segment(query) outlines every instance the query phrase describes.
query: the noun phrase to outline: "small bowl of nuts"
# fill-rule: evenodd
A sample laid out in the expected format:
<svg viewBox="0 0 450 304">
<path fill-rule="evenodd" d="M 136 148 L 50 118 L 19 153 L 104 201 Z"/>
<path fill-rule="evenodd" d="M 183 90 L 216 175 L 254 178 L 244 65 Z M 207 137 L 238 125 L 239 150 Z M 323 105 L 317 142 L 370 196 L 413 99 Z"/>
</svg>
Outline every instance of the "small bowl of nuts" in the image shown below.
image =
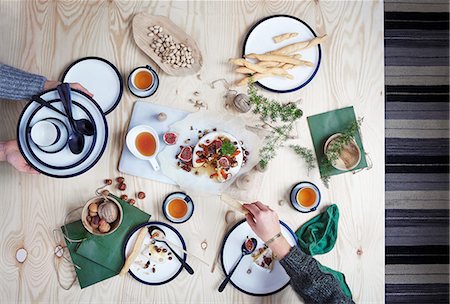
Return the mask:
<svg viewBox="0 0 450 304">
<path fill-rule="evenodd" d="M 95 197 L 89 200 L 85 205 L 82 211 L 82 222 L 85 228 L 92 234 L 102 236 L 112 234 L 120 225 L 123 218 L 123 211 L 119 202 L 110 196 L 106 197 L 101 196 L 99 197 Z"/>
</svg>

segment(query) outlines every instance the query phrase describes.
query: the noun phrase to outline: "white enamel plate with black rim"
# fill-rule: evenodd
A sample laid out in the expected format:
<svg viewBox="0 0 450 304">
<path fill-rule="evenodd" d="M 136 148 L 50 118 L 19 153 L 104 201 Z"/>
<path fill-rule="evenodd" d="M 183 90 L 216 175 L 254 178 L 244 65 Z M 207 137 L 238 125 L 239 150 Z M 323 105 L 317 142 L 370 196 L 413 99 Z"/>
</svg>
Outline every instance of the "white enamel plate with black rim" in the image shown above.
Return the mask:
<svg viewBox="0 0 450 304">
<path fill-rule="evenodd" d="M 239 290 L 245 293 L 256 296 L 267 296 L 279 292 L 289 284 L 290 278 L 277 260 L 274 261 L 273 269 L 269 272 L 267 269 L 263 269 L 255 264 L 251 255 L 245 255 L 242 260 L 231 277 L 231 284 Z M 260 248 L 264 246 L 264 242 L 255 234 L 244 219 L 235 225 L 227 234 L 224 239 L 222 246 L 221 254 L 222 268 L 227 275 L 241 255 L 241 247 L 246 238 L 255 238 L 257 241 L 257 246 L 255 252 Z M 280 221 L 282 234 L 291 245 L 297 244 L 297 239 L 293 231 L 284 223 Z M 250 273 L 247 272 L 250 268 Z"/>
<path fill-rule="evenodd" d="M 71 89 L 71 95 L 73 103 L 72 111 L 74 119 L 87 119 L 91 121 L 94 126 L 94 136 L 85 136 L 85 144 L 81 153 L 77 155 L 72 153 L 66 143 L 61 149 L 53 153 L 47 152 L 41 149 L 31 140 L 30 131 L 31 127 L 37 122 L 46 119 L 56 119 L 63 123 L 69 132 L 73 132 L 66 116 L 56 112 L 53 110 L 34 101 L 27 104 L 20 117 L 17 129 L 17 137 L 19 148 L 26 161 L 35 169 L 43 174 L 54 177 L 59 178 L 71 177 L 79 175 L 87 171 L 95 165 L 101 157 L 106 147 L 108 136 L 108 129 L 106 120 L 102 110 L 94 100 L 82 92 Z M 53 106 L 65 114 L 65 111 L 56 89 L 41 93 L 41 98 L 47 101 Z"/>
<path fill-rule="evenodd" d="M 116 67 L 110 62 L 105 59 L 98 57 L 85 57 L 74 62 L 67 68 L 62 77 L 62 81 L 70 83 L 77 82 L 79 83 L 94 95 L 94 98 L 100 106 L 103 111 L 106 115 L 113 111 L 120 101 L 123 91 L 123 79 Z"/>
<path fill-rule="evenodd" d="M 152 285 L 161 285 L 169 282 L 175 278 L 183 269 L 182 265 L 173 254 L 169 255 L 173 259 L 162 262 L 155 262 L 149 258 L 149 248 L 151 241 L 149 233 L 146 233 L 144 240 L 136 260 L 130 265 L 129 273 L 132 277 L 143 284 Z M 155 226 L 162 230 L 165 234 L 166 239 L 180 247 L 186 250 L 186 246 L 183 238 L 177 230 L 168 224 L 161 222 L 148 222 L 135 227 L 128 237 L 124 244 L 123 255 L 125 261 L 126 257 L 130 254 L 141 228 L 148 229 L 149 226 Z M 186 254 L 174 246 L 171 245 L 172 249 L 186 262 Z M 155 244 L 160 247 L 168 249 L 166 245 L 160 242 L 156 242 Z"/>
<path fill-rule="evenodd" d="M 251 29 L 245 39 L 243 50 L 243 55 L 252 53 L 261 54 L 298 42 L 310 40 L 317 36 L 311 27 L 301 20 L 295 17 L 286 15 L 275 15 L 263 19 L 257 22 Z M 318 70 L 321 60 L 321 46 L 316 46 L 297 52 L 302 55 L 301 59 L 312 62 L 313 67 L 301 66 L 287 71 L 295 77 L 292 80 L 284 77 L 269 77 L 261 79 L 257 83 L 264 88 L 268 90 L 280 93 L 285 93 L 295 91 L 307 85 L 315 76 Z M 296 37 L 288 39 L 279 43 L 273 42 L 273 37 L 286 33 L 300 33 Z"/>
</svg>

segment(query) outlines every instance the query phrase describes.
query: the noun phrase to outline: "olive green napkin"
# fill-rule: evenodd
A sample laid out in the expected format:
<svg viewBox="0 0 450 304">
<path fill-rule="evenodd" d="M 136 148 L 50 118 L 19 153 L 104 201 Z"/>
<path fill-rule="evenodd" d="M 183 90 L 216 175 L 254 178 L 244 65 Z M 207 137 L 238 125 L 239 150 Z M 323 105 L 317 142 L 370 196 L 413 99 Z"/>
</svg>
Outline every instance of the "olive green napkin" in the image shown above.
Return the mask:
<svg viewBox="0 0 450 304">
<path fill-rule="evenodd" d="M 99 236 L 93 235 L 87 232 L 80 221 L 74 222 L 60 228 L 72 239 L 86 239 L 80 243 L 71 243 L 66 240 L 66 243 L 70 252 L 73 263 L 81 267 L 81 269 L 75 269 L 81 288 L 83 288 L 111 277 L 119 273 L 123 265 L 123 257 L 122 253 L 125 240 L 132 229 L 141 223 L 149 221 L 150 215 L 120 199 L 115 196 L 110 194 L 113 197 L 121 204 L 123 211 L 123 219 L 121 224 L 115 232 L 105 236 Z"/>
<path fill-rule="evenodd" d="M 307 119 L 312 139 L 321 176 L 331 176 L 347 172 L 350 170 L 342 171 L 333 167 L 329 172 L 326 173 L 322 165 L 322 160 L 325 156 L 324 151 L 324 145 L 328 138 L 333 134 L 342 132 L 348 128 L 352 123 L 356 121 L 356 118 L 353 106 L 348 107 L 323 113 L 307 117 Z M 367 164 L 364 150 L 359 132 L 355 135 L 355 140 L 361 152 L 361 160 L 357 167 L 351 170 L 352 171 L 367 167 Z"/>
<path fill-rule="evenodd" d="M 327 208 L 324 212 L 316 216 L 301 226 L 296 232 L 299 241 L 298 242 L 302 251 L 307 254 L 313 256 L 317 254 L 324 254 L 332 250 L 335 244 L 337 237 L 339 214 L 338 206 L 334 204 Z M 319 267 L 323 272 L 332 274 L 337 279 L 345 295 L 351 298 L 352 296 L 351 292 L 345 280 L 345 276 L 339 272 L 322 265 L 318 262 Z"/>
</svg>

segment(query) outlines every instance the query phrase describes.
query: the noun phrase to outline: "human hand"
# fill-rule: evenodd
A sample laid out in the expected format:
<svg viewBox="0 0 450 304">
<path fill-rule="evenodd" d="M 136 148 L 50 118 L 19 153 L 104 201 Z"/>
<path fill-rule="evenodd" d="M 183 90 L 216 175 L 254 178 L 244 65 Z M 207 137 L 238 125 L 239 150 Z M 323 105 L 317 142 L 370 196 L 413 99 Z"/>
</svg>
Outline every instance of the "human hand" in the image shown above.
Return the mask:
<svg viewBox="0 0 450 304">
<path fill-rule="evenodd" d="M 19 171 L 24 173 L 33 174 L 39 174 L 38 172 L 29 165 L 23 157 L 19 150 L 18 145 L 16 140 L 11 140 L 3 143 L 3 150 L 5 160 L 9 163 Z"/>
<path fill-rule="evenodd" d="M 91 97 L 93 97 L 93 94 L 90 92 L 80 84 L 78 83 L 70 83 L 70 87 L 74 89 L 76 89 L 85 93 Z M 48 90 L 56 88 L 62 82 L 50 80 L 47 80 L 44 85 L 44 90 Z"/>
<path fill-rule="evenodd" d="M 247 222 L 256 235 L 266 243 L 273 238 L 279 233 L 281 232 L 281 228 L 278 216 L 276 212 L 266 205 L 265 205 L 260 202 L 255 202 L 251 204 L 243 204 L 243 207 L 249 211 L 246 215 Z M 278 259 L 282 259 L 290 252 L 291 246 L 282 234 L 268 244 L 272 251 Z"/>
<path fill-rule="evenodd" d="M 246 215 L 247 222 L 255 233 L 259 237 L 265 242 L 269 240 L 281 231 L 281 229 L 278 214 L 267 206 L 258 201 L 251 204 L 244 204 L 243 206 L 249 211 Z"/>
</svg>

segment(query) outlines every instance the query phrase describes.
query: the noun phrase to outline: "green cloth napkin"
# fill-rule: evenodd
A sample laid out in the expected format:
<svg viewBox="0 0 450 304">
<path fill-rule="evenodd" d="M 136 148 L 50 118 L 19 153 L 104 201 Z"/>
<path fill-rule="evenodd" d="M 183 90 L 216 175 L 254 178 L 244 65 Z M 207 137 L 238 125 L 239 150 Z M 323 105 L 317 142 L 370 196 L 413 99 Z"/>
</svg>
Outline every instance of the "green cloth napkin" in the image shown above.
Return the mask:
<svg viewBox="0 0 450 304">
<path fill-rule="evenodd" d="M 330 176 L 341 174 L 349 171 L 342 171 L 335 168 L 334 167 L 327 173 L 321 165 L 323 157 L 326 157 L 324 153 L 324 146 L 327 139 L 333 134 L 342 132 L 348 128 L 352 123 L 356 121 L 356 118 L 353 106 L 348 107 L 323 113 L 307 117 L 307 119 L 311 135 L 321 176 L 325 175 Z M 367 164 L 364 150 L 359 132 L 355 135 L 355 140 L 361 152 L 361 160 L 357 167 L 351 170 L 352 171 L 367 167 Z"/>
<path fill-rule="evenodd" d="M 78 239 L 87 238 L 80 243 L 71 243 L 66 240 L 66 243 L 70 252 L 73 263 L 81 267 L 81 269 L 75 269 L 81 288 L 83 288 L 111 277 L 119 273 L 123 265 L 123 259 L 122 252 L 125 239 L 133 228 L 142 223 L 149 221 L 150 215 L 131 205 L 115 196 L 110 194 L 113 197 L 121 204 L 123 211 L 123 221 L 116 231 L 107 236 L 98 236 L 90 234 L 84 228 L 80 220 L 66 225 L 67 230 L 66 233 L 71 239 Z M 65 232 L 64 226 L 60 228 Z"/>
<path fill-rule="evenodd" d="M 327 208 L 324 212 L 316 216 L 301 226 L 296 232 L 299 241 L 298 242 L 300 247 L 303 252 L 312 256 L 319 254 L 324 254 L 332 250 L 335 244 L 337 237 L 339 214 L 338 206 L 334 204 Z M 345 280 L 345 276 L 340 272 L 334 270 L 322 265 L 318 261 L 319 268 L 324 272 L 333 275 L 338 281 L 345 295 L 351 298 L 352 296 L 351 292 Z"/>
</svg>

